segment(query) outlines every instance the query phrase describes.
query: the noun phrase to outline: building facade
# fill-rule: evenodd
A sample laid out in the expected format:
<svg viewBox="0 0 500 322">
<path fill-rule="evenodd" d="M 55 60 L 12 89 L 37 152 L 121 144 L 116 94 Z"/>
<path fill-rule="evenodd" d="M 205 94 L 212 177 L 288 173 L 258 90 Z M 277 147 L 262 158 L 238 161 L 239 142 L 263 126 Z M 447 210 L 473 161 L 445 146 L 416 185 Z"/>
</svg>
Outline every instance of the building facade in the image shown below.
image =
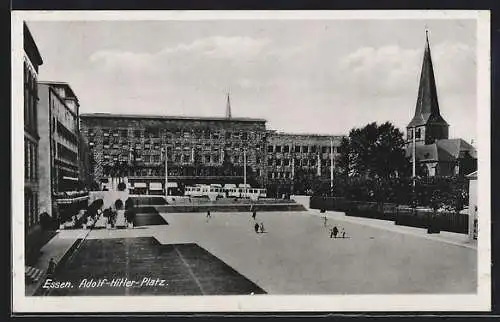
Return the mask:
<svg viewBox="0 0 500 322">
<path fill-rule="evenodd" d="M 79 119 L 79 104 L 78 99 L 69 84 L 60 82 L 38 82 L 39 107 L 38 127 L 40 132 L 39 151 L 40 158 L 39 163 L 39 177 L 40 185 L 44 187 L 40 192 L 39 206 L 52 217 L 64 219 L 69 216 L 76 214 L 79 208 L 83 207 L 88 198 L 88 194 L 80 180 L 80 159 L 81 147 Z"/>
<path fill-rule="evenodd" d="M 39 196 L 38 167 L 39 155 L 38 151 L 39 137 L 38 122 L 37 124 L 38 105 L 37 78 L 39 67 L 44 64 L 35 42 L 26 24 L 25 23 L 23 28 L 24 38 L 24 61 L 23 68 L 24 74 L 23 78 L 24 92 L 24 187 L 24 210 L 25 230 L 28 234 L 39 222 L 39 209 L 38 204 Z"/>
<path fill-rule="evenodd" d="M 256 185 L 263 185 L 265 176 L 266 138 L 265 120 L 245 118 L 214 118 L 176 117 L 149 115 L 81 114 L 82 133 L 89 144 L 91 171 L 93 177 L 101 187 L 116 190 L 121 181 L 135 193 L 165 193 L 165 171 L 168 171 L 168 192 L 175 194 L 180 186 L 199 183 L 242 183 L 244 179 L 243 167 L 246 161 L 248 181 Z M 165 155 L 168 160 L 165 168 Z"/>
<path fill-rule="evenodd" d="M 406 154 L 415 164 L 416 176 L 461 176 L 469 174 L 477 169 L 477 156 L 476 149 L 470 144 L 462 139 L 449 139 L 448 135 L 449 129 L 449 125 L 441 115 L 438 100 L 437 90 L 433 67 L 430 47 L 427 32 L 426 39 L 415 113 L 407 128 L 407 137 Z"/>
<path fill-rule="evenodd" d="M 294 193 L 294 190 L 300 190 L 304 189 L 298 181 L 311 179 L 330 182 L 333 176 L 332 169 L 335 169 L 336 161 L 340 154 L 340 147 L 343 136 L 335 135 L 299 134 L 284 133 L 273 131 L 269 131 L 267 136 L 268 140 L 267 147 L 267 186 L 270 194 L 277 196 Z M 303 193 L 306 191 L 298 191 Z"/>
</svg>

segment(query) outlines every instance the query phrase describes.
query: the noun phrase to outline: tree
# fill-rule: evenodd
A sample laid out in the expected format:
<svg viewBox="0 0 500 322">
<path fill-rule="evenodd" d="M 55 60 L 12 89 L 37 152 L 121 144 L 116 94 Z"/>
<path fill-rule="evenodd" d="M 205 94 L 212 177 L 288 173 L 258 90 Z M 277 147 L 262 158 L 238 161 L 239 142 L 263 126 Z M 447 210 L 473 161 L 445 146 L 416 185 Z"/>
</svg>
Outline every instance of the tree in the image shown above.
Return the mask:
<svg viewBox="0 0 500 322">
<path fill-rule="evenodd" d="M 379 178 L 387 179 L 399 176 L 408 172 L 409 168 L 409 162 L 405 155 L 405 144 L 402 132 L 388 121 L 378 126 L 375 122 L 369 124 L 362 128 L 355 128 L 351 130 L 348 137 L 343 139 L 341 143 L 342 156 L 339 161 L 339 166 L 343 174 L 347 176 L 358 176 L 372 179 Z"/>
</svg>

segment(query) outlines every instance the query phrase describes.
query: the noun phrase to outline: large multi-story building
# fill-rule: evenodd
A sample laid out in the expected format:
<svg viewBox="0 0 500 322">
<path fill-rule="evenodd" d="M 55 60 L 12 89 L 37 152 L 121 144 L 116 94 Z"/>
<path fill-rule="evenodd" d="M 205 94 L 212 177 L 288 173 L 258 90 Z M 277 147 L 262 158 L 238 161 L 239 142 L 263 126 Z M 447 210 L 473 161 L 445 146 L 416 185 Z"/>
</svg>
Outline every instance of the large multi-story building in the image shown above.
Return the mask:
<svg viewBox="0 0 500 322">
<path fill-rule="evenodd" d="M 120 178 L 134 193 L 161 193 L 165 191 L 165 154 L 168 159 L 167 165 L 169 193 L 174 193 L 181 185 L 200 183 L 242 183 L 244 176 L 244 165 L 246 161 L 248 184 L 263 185 L 262 179 L 265 178 L 266 136 L 265 119 L 234 118 L 229 115 L 225 118 L 175 117 L 152 115 L 99 114 L 81 114 L 82 133 L 88 142 L 90 150 L 92 174 L 97 183 L 109 189 L 117 189 L 117 182 L 112 178 Z"/>
<path fill-rule="evenodd" d="M 84 186 L 80 180 L 81 175 L 79 156 L 81 152 L 79 117 L 79 104 L 78 99 L 69 84 L 61 82 L 39 82 L 38 86 L 39 106 L 38 126 L 40 134 L 39 149 L 39 180 L 41 185 L 39 207 L 53 217 L 62 218 L 75 214 L 79 207 L 83 207 L 88 197 L 88 192 L 84 191 Z"/>
<path fill-rule="evenodd" d="M 330 181 L 332 178 L 332 165 L 335 169 L 336 161 L 339 155 L 341 142 L 343 136 L 334 135 L 301 134 L 283 133 L 269 130 L 267 138 L 267 186 L 270 193 L 274 195 L 280 195 L 284 193 L 292 193 L 296 181 L 298 176 L 304 176 L 317 179 Z"/>
<path fill-rule="evenodd" d="M 429 42 L 427 32 L 426 39 L 415 113 L 407 128 L 407 156 L 412 158 L 415 153 L 415 165 L 416 175 L 421 176 L 443 176 L 466 175 L 477 169 L 477 160 L 476 149 L 470 144 L 461 138 L 453 139 L 448 138 L 449 126 L 442 116 L 440 111 Z"/>
<path fill-rule="evenodd" d="M 294 181 L 294 171 L 305 173 L 313 172 L 323 179 L 330 178 L 330 147 L 334 147 L 333 156 L 337 155 L 341 140 L 340 136 L 277 133 L 266 129 L 266 119 L 232 118 L 228 96 L 225 118 L 175 117 L 153 115 L 81 114 L 82 133 L 89 145 L 91 170 L 93 177 L 102 188 L 116 190 L 120 184 L 135 193 L 155 194 L 165 193 L 165 172 L 167 167 L 169 193 L 182 192 L 182 186 L 201 183 L 242 184 L 246 178 L 249 185 L 253 186 L 276 188 L 269 192 L 273 195 L 291 192 Z M 165 165 L 165 150 L 168 160 Z M 246 176 L 244 171 L 245 163 L 247 167 Z"/>
<path fill-rule="evenodd" d="M 39 222 L 39 214 L 38 201 L 39 197 L 38 168 L 38 151 L 39 133 L 37 124 L 38 104 L 37 79 L 39 66 L 44 64 L 35 42 L 26 24 L 23 25 L 24 38 L 24 110 L 24 156 L 25 160 L 24 165 L 24 197 L 25 229 L 28 234 Z"/>
</svg>

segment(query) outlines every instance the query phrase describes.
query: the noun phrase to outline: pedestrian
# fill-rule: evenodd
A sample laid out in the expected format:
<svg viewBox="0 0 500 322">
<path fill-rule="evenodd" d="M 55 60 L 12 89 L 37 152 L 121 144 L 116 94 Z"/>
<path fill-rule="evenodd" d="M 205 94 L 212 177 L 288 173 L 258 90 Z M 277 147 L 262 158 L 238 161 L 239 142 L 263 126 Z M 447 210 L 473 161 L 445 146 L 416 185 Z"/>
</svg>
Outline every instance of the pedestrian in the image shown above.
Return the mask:
<svg viewBox="0 0 500 322">
<path fill-rule="evenodd" d="M 330 228 L 330 238 L 333 238 L 333 228 Z"/>
<path fill-rule="evenodd" d="M 53 258 L 51 258 L 49 262 L 47 270 L 47 274 L 50 275 L 54 274 L 55 270 L 55 266 L 56 266 L 55 262 Z"/>
<path fill-rule="evenodd" d="M 257 223 L 255 223 L 254 228 L 255 232 L 258 233 L 259 231 L 259 224 Z"/>
<path fill-rule="evenodd" d="M 255 221 L 256 217 L 256 210 L 254 209 L 252 215 L 252 217 Z"/>
<path fill-rule="evenodd" d="M 327 219 L 326 215 L 322 218 L 324 218 L 324 227 L 327 227 Z"/>
<path fill-rule="evenodd" d="M 262 233 L 266 232 L 265 231 L 264 227 L 263 222 L 261 222 L 260 227 L 261 234 Z"/>
<path fill-rule="evenodd" d="M 342 238 L 345 238 L 345 230 L 342 226 L 341 234 Z"/>
<path fill-rule="evenodd" d="M 337 238 L 338 230 L 337 226 L 334 226 L 333 229 L 333 237 L 336 238 Z"/>
</svg>

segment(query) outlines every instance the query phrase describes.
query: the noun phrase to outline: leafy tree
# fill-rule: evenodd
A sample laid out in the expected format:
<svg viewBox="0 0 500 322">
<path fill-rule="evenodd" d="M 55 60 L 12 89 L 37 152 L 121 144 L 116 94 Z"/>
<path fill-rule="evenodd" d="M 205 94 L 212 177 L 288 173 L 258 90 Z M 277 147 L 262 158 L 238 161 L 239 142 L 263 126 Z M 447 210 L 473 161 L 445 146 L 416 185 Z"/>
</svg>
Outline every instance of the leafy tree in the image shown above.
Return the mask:
<svg viewBox="0 0 500 322">
<path fill-rule="evenodd" d="M 381 178 L 386 179 L 396 177 L 408 173 L 409 167 L 409 163 L 405 155 L 405 144 L 402 132 L 389 122 L 378 125 L 374 122 L 369 124 L 362 128 L 355 128 L 351 130 L 348 137 L 343 139 L 341 143 L 342 156 L 339 161 L 339 166 L 343 174 L 350 177 L 356 176 L 374 179 L 375 178 Z"/>
</svg>

